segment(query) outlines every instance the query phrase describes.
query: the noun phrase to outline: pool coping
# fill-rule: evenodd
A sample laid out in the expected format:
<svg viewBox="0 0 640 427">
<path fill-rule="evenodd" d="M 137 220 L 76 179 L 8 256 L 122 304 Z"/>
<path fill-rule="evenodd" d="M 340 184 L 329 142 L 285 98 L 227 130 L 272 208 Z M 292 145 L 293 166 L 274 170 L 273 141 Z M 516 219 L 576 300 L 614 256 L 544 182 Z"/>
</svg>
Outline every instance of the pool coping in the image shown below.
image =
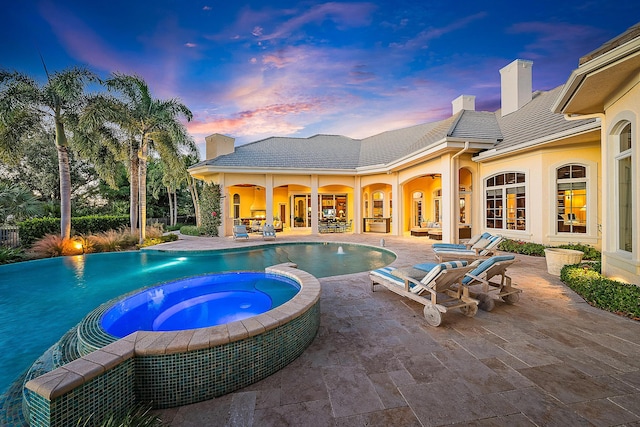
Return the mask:
<svg viewBox="0 0 640 427">
<path fill-rule="evenodd" d="M 261 334 L 285 324 L 313 307 L 319 301 L 321 289 L 318 279 L 305 271 L 297 269 L 295 263 L 285 263 L 265 268 L 265 272 L 289 277 L 300 284 L 301 289 L 291 300 L 274 309 L 250 318 L 212 327 L 172 332 L 135 332 L 52 371 L 31 380 L 24 384 L 26 388 L 50 401 L 64 395 L 130 359 L 136 357 L 173 354 L 211 348 Z"/>
</svg>

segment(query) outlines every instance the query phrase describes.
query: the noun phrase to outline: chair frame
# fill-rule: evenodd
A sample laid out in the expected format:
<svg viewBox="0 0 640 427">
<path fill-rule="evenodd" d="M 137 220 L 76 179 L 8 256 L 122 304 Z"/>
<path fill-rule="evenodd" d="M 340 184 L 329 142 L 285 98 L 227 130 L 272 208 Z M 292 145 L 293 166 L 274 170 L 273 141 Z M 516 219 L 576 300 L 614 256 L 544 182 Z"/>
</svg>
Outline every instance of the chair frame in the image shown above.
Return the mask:
<svg viewBox="0 0 640 427">
<path fill-rule="evenodd" d="M 249 239 L 249 236 L 247 228 L 245 225 L 234 225 L 233 230 L 233 240 L 237 240 L 239 238 L 244 238 Z M 245 231 L 240 231 L 240 229 L 242 229 Z"/>
<path fill-rule="evenodd" d="M 270 224 L 265 224 L 262 228 L 263 240 L 272 239 L 276 239 L 276 232 L 274 226 Z"/>
<path fill-rule="evenodd" d="M 472 293 L 476 298 L 480 300 L 479 308 L 489 312 L 494 308 L 495 304 L 493 296 L 494 296 L 508 304 L 515 304 L 519 299 L 519 295 L 523 290 L 513 286 L 511 277 L 507 275 L 507 268 L 519 261 L 515 259 L 511 260 L 498 261 L 477 276 L 470 273 L 478 266 L 472 267 L 471 271 L 465 275 L 473 280 L 464 285 L 470 288 L 480 286 L 482 291 L 479 293 Z M 496 276 L 500 276 L 500 280 L 498 283 L 490 280 Z"/>
<path fill-rule="evenodd" d="M 430 325 L 436 327 L 442 323 L 442 314 L 454 309 L 460 309 L 462 313 L 469 317 L 473 317 L 477 313 L 479 301 L 471 297 L 467 286 L 462 285 L 461 281 L 473 267 L 468 265 L 461 267 L 444 269 L 432 280 L 428 284 L 424 284 L 417 280 L 407 276 L 403 278 L 398 277 L 397 280 L 376 274 L 375 270 L 370 273 L 371 286 L 372 292 L 375 292 L 375 285 L 382 285 L 393 292 L 424 305 L 423 313 L 426 320 Z M 425 271 L 425 276 L 429 273 Z"/>
</svg>

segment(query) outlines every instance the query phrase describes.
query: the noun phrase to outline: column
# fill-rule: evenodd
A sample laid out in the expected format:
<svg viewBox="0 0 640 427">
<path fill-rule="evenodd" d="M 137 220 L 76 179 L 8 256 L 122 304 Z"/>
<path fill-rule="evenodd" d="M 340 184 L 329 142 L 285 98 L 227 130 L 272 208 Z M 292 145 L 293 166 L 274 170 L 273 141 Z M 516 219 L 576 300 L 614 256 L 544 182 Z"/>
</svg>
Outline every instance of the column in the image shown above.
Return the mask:
<svg viewBox="0 0 640 427">
<path fill-rule="evenodd" d="M 319 234 L 318 223 L 319 204 L 318 201 L 318 175 L 312 175 L 311 178 L 311 222 L 312 234 Z"/>
<path fill-rule="evenodd" d="M 273 224 L 273 174 L 266 174 L 265 179 L 265 186 L 266 208 L 266 215 L 265 219 L 267 224 Z"/>
</svg>

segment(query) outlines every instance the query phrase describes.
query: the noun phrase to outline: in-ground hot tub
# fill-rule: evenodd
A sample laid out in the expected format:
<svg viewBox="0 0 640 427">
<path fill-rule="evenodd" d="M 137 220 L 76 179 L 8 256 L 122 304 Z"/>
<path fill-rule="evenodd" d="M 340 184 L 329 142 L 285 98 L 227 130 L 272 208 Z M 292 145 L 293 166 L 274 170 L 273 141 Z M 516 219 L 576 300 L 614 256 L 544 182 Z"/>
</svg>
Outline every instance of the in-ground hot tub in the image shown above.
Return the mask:
<svg viewBox="0 0 640 427">
<path fill-rule="evenodd" d="M 101 325 L 108 334 L 121 338 L 137 331 L 175 331 L 211 327 L 249 318 L 276 308 L 293 298 L 300 289 L 300 285 L 295 281 L 285 276 L 261 272 L 232 272 L 228 273 L 212 274 L 182 279 L 145 289 L 118 301 L 105 311 L 101 319 Z"/>
<path fill-rule="evenodd" d="M 107 332 L 102 325 L 103 315 L 120 303 L 122 299 L 105 304 L 88 315 L 77 328 L 78 348 L 83 357 L 32 380 L 26 384 L 26 395 L 32 421 L 51 419 L 72 423 L 81 418 L 119 412 L 141 402 L 150 402 L 156 408 L 167 408 L 189 404 L 217 397 L 254 383 L 276 372 L 297 358 L 314 339 L 320 324 L 320 284 L 314 276 L 289 264 L 283 264 L 264 269 L 267 274 L 285 282 L 293 282 L 298 291 L 291 299 L 263 313 L 215 326 L 165 331 L 138 331 L 120 338 Z M 192 306 L 209 307 L 214 298 L 191 295 Z M 178 304 L 179 309 L 165 308 L 162 325 L 174 316 L 168 314 L 190 310 L 187 306 Z M 166 298 L 167 294 L 150 293 L 157 300 Z M 106 402 L 97 407 L 86 402 Z M 272 294 L 269 299 L 279 299 Z"/>
</svg>

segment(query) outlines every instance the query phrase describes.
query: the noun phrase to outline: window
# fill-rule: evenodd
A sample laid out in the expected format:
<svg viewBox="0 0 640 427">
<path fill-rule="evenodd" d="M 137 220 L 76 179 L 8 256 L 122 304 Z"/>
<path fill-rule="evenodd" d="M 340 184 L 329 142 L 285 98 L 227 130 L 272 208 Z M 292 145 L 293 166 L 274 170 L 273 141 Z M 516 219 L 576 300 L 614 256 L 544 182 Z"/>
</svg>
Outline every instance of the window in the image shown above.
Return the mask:
<svg viewBox="0 0 640 427">
<path fill-rule="evenodd" d="M 526 204 L 525 173 L 507 172 L 487 178 L 485 182 L 486 190 L 485 194 L 486 206 L 486 227 L 494 229 L 521 230 L 526 230 Z"/>
<path fill-rule="evenodd" d="M 372 216 L 375 217 L 383 217 L 384 215 L 383 211 L 384 193 L 380 191 L 378 191 L 373 193 L 372 198 L 373 196 L 373 209 Z"/>
<path fill-rule="evenodd" d="M 412 225 L 416 227 L 420 227 L 422 222 L 424 222 L 422 208 L 423 199 L 422 201 L 423 193 L 418 191 L 413 193 L 413 204 L 412 221 Z"/>
<path fill-rule="evenodd" d="M 441 203 L 442 190 L 440 189 L 439 189 L 434 192 L 434 220 L 436 223 L 440 223 L 442 214 Z"/>
<path fill-rule="evenodd" d="M 240 218 L 240 195 L 238 194 L 234 194 L 233 197 L 233 210 L 234 208 L 233 218 L 236 219 Z"/>
<path fill-rule="evenodd" d="M 557 226 L 556 231 L 560 233 L 586 233 L 587 229 L 587 214 L 588 210 L 587 203 L 587 167 L 573 164 L 559 167 L 556 171 L 556 204 L 557 216 L 556 222 Z"/>
<path fill-rule="evenodd" d="M 618 222 L 618 249 L 629 252 L 633 252 L 633 245 L 632 234 L 633 230 L 632 223 L 632 196 L 633 192 L 632 177 L 632 149 L 631 124 L 626 124 L 619 135 L 619 141 L 618 154 L 616 158 L 617 194 Z"/>
</svg>

